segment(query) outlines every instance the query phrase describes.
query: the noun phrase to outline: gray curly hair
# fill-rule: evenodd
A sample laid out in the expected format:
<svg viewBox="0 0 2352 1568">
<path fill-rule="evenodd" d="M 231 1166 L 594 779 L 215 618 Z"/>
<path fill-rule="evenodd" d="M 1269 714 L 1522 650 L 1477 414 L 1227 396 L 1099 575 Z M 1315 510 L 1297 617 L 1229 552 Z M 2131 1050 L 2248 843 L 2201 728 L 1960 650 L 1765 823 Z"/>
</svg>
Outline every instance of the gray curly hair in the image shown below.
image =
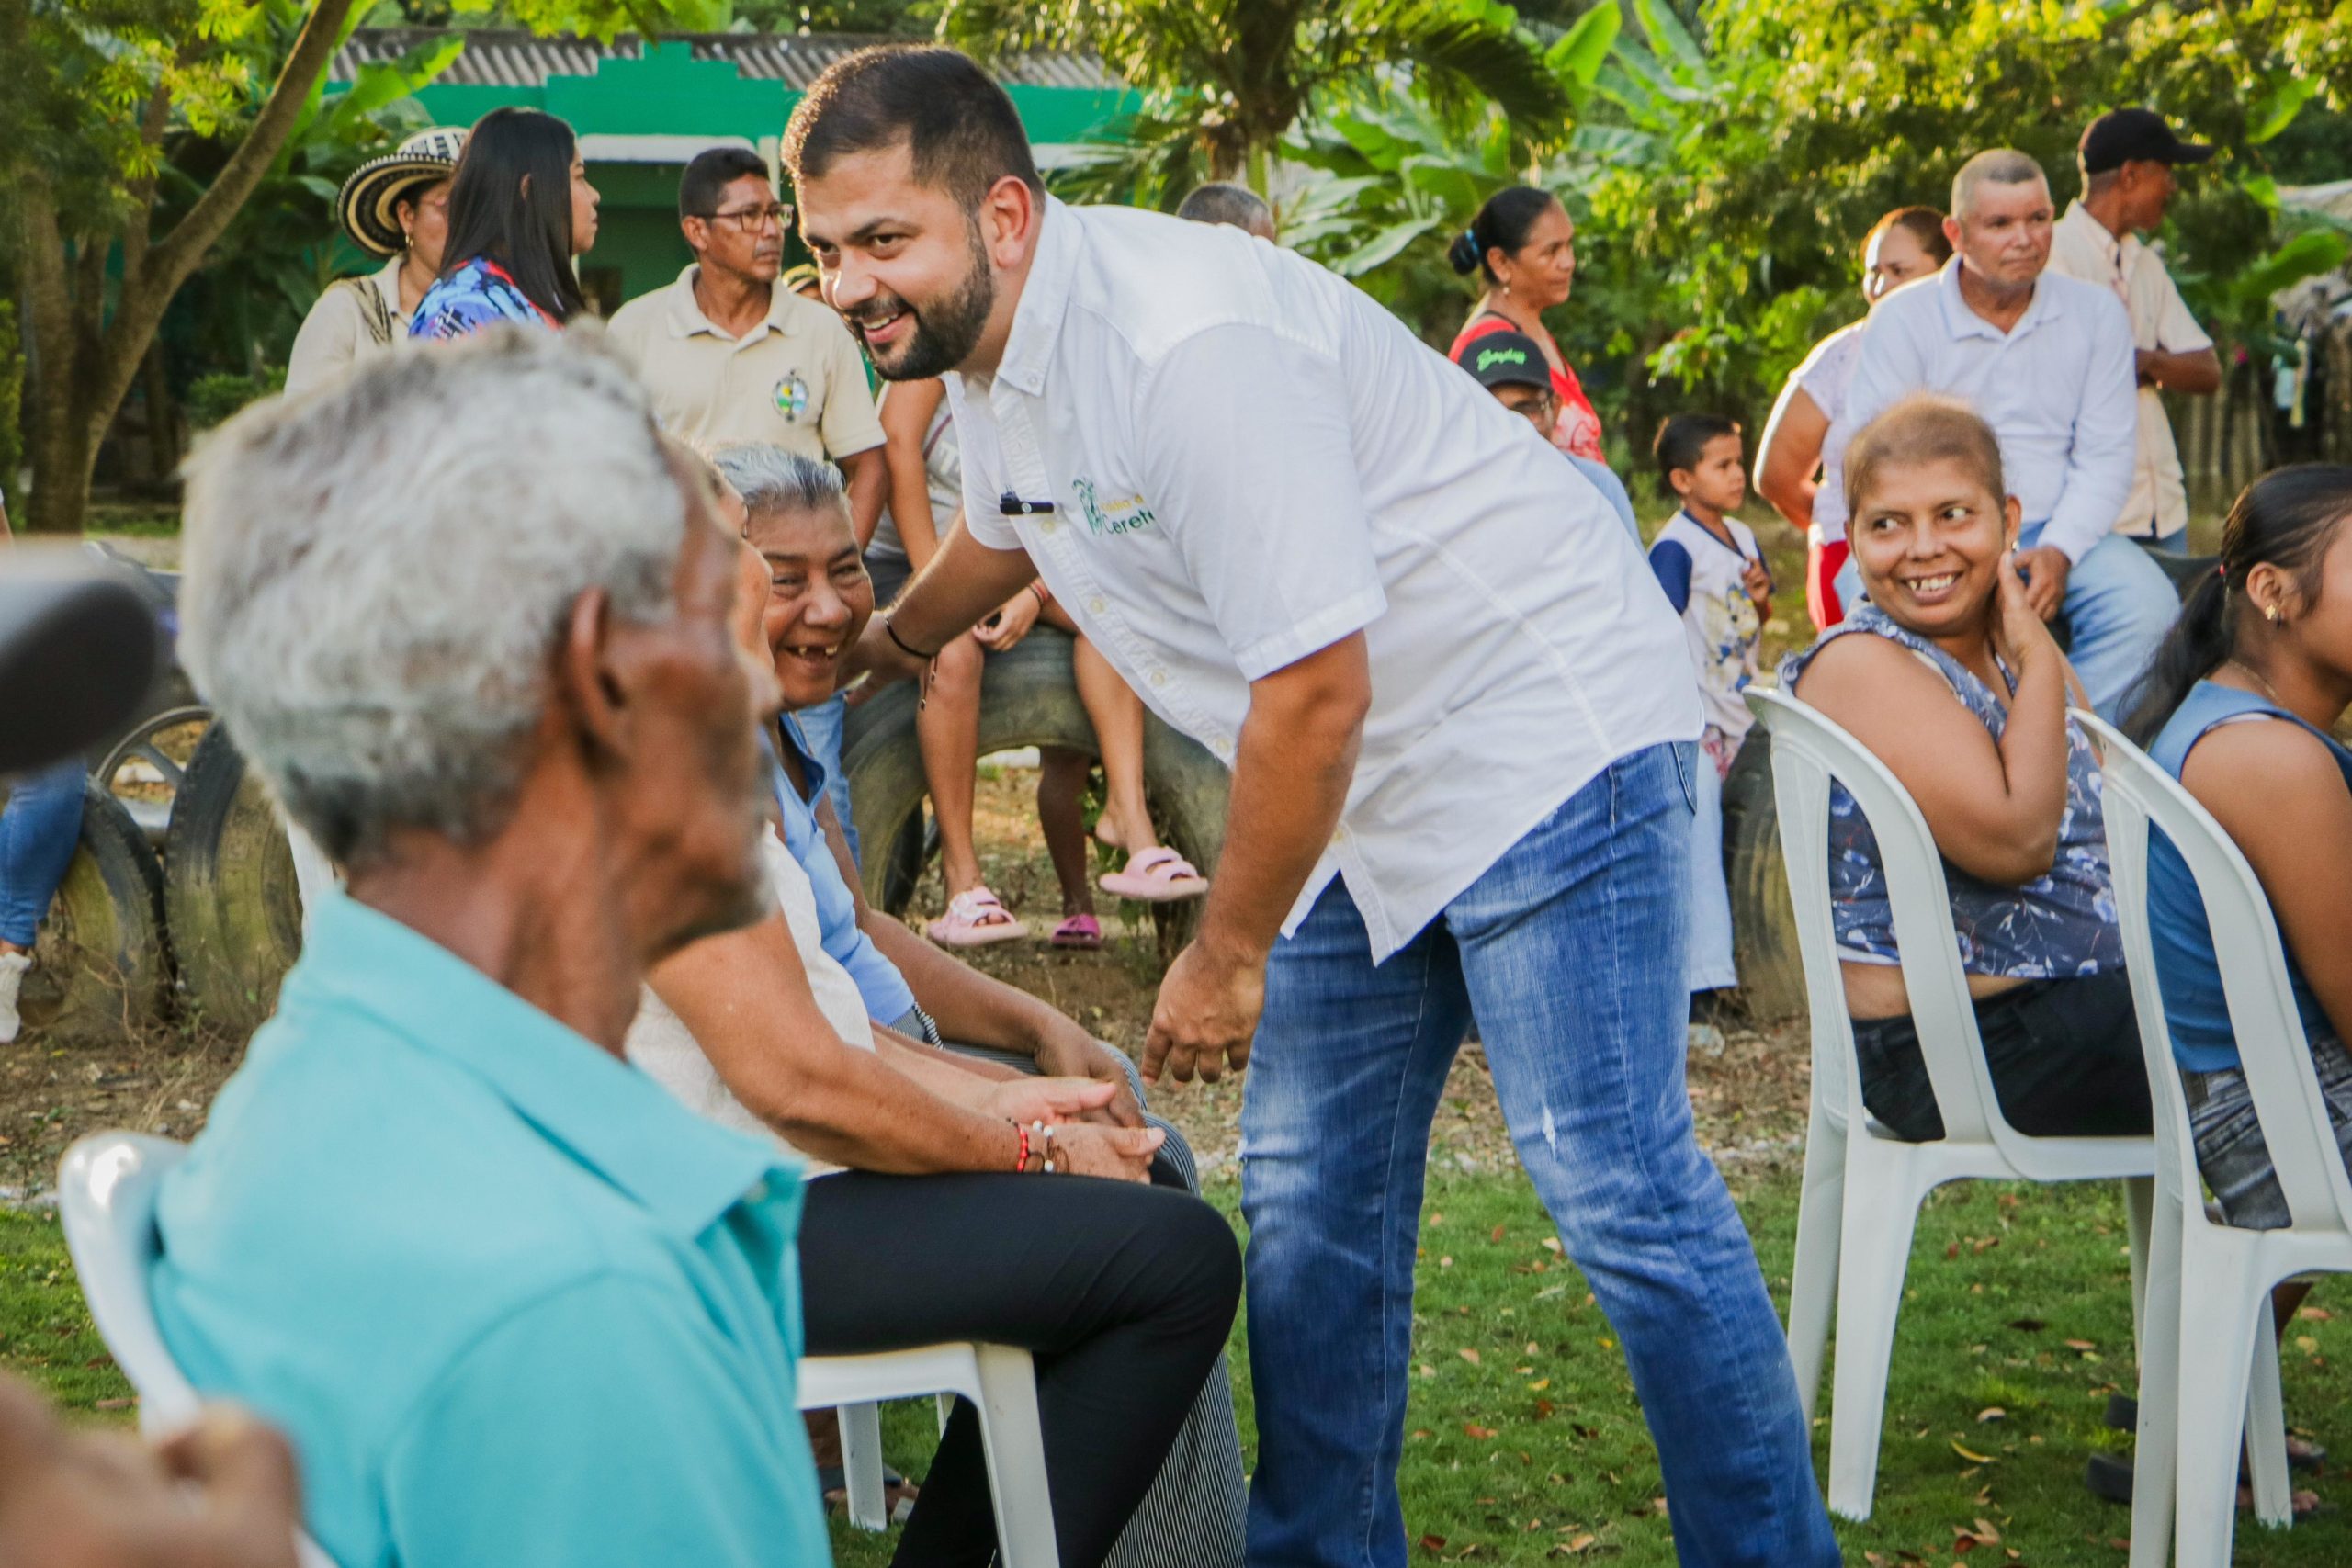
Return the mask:
<svg viewBox="0 0 2352 1568">
<path fill-rule="evenodd" d="M 641 389 L 619 362 L 582 337 L 500 329 L 458 344 L 399 350 L 312 396 L 275 400 L 241 413 L 205 442 L 188 464 L 180 657 L 291 817 L 335 860 L 364 863 L 400 828 L 421 828 L 475 843 L 506 825 L 547 698 L 549 659 L 579 595 L 601 586 L 623 620 L 654 625 L 673 615 L 685 503 Z"/>
</svg>

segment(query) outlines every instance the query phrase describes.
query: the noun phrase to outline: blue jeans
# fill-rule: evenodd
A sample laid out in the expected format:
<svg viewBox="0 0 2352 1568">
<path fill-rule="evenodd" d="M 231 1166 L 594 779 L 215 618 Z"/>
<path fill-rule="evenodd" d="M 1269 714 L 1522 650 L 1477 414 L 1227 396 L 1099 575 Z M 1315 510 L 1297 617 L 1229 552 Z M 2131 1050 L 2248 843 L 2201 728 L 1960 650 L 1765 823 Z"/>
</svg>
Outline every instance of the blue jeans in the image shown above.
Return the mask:
<svg viewBox="0 0 2352 1568">
<path fill-rule="evenodd" d="M 10 784 L 5 810 L 0 810 L 0 940 L 25 949 L 32 946 L 41 922 L 77 849 L 82 820 L 85 770 L 82 761 L 78 757 L 16 779 Z"/>
<path fill-rule="evenodd" d="M 2189 553 L 2188 530 L 2185 527 L 2166 536 L 2123 536 L 2143 548 L 2171 556 L 2187 557 Z"/>
<path fill-rule="evenodd" d="M 1357 906 L 1338 880 L 1272 956 L 1242 1120 L 1249 1322 L 1260 1447 L 1247 1534 L 1251 1568 L 1404 1568 L 1408 1545 L 1396 1481 L 1408 1401 L 1415 1255 L 1430 1129 L 1452 1061 L 1475 1017 L 1520 1158 L 1623 1344 L 1661 1460 L 1677 1550 L 1688 1565 L 1836 1563 L 1786 1347 L 1747 1235 L 1716 1170 L 1695 1143 L 1684 1077 L 1694 747 L 1654 746 L 1616 761 L 1521 840 L 1408 945 L 1375 968 Z"/>
<path fill-rule="evenodd" d="M 850 791 L 842 762 L 842 754 L 846 702 L 845 695 L 839 694 L 821 704 L 796 711 L 794 716 L 808 747 L 826 773 L 825 797 L 831 801 L 841 822 L 853 861 L 862 864 L 860 845 L 852 811 Z"/>
<path fill-rule="evenodd" d="M 2178 614 L 2180 598 L 2162 569 L 2147 558 L 2140 547 L 2122 536 L 2109 534 L 2070 569 L 2063 609 L 2072 634 L 2069 658 L 2097 713 L 2113 721 Z M 1863 590 L 1851 556 L 1837 577 L 1840 596 L 1849 607 L 1860 602 Z M 2030 524 L 2020 531 L 2019 547 L 2030 550 L 2039 543 L 2044 525 Z"/>
</svg>

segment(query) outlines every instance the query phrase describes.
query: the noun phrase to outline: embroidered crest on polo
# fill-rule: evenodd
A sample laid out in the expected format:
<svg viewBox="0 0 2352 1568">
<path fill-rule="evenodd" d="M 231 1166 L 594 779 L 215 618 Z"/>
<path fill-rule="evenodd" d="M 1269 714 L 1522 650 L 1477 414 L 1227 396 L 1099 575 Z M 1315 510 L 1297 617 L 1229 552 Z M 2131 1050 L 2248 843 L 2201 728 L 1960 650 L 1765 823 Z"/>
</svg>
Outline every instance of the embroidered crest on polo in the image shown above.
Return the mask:
<svg viewBox="0 0 2352 1568">
<path fill-rule="evenodd" d="M 811 400 L 811 390 L 804 378 L 797 371 L 787 374 L 776 383 L 773 392 L 775 407 L 789 422 L 797 423 L 808 410 Z"/>
<path fill-rule="evenodd" d="M 1090 532 L 1097 536 L 1124 535 L 1155 526 L 1157 517 L 1140 494 L 1130 494 L 1103 501 L 1092 481 L 1080 477 L 1072 482 Z"/>
</svg>

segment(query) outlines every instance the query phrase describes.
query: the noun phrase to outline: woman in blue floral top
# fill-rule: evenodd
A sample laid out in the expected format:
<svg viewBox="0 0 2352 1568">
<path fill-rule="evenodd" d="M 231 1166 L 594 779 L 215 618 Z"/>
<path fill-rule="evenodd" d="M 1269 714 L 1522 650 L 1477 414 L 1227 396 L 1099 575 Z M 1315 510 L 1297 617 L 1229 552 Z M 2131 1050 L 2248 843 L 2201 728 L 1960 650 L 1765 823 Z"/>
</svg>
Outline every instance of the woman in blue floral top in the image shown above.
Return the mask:
<svg viewBox="0 0 2352 1568">
<path fill-rule="evenodd" d="M 1781 684 L 1853 735 L 1895 774 L 1925 817 L 1943 859 L 1960 949 L 1994 1086 L 2007 1121 L 2030 1135 L 2145 1135 L 2151 1101 L 2122 957 L 2103 829 L 2098 762 L 2066 705 L 2084 701 L 2079 682 L 2027 597 L 2012 559 L 2020 508 L 2006 492 L 1995 434 L 1962 404 L 1920 397 L 1895 406 L 1855 437 L 1845 458 L 1851 549 L 1870 602 L 1781 669 Z M 1868 1110 L 1891 1131 L 1915 1142 L 1944 1135 L 1900 971 L 1883 867 L 1871 829 L 1847 791 L 1832 788 L 1830 838 L 1833 914 Z"/>
<path fill-rule="evenodd" d="M 509 107 L 493 110 L 476 123 L 455 173 L 448 205 L 448 232 L 443 273 L 419 303 L 408 335 L 421 342 L 459 337 L 500 322 L 554 329 L 586 308 L 572 261 L 593 246 L 597 231 L 598 194 L 587 181 L 575 136 L 564 120 L 537 111 Z"/>
</svg>

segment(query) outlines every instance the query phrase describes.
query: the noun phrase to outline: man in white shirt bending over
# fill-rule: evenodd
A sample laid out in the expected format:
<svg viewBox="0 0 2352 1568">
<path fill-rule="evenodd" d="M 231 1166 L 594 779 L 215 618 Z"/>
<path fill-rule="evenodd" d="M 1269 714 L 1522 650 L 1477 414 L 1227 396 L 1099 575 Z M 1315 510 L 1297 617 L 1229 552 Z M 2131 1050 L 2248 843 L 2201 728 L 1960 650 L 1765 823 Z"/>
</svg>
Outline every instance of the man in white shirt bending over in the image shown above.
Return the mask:
<svg viewBox="0 0 2352 1568">
<path fill-rule="evenodd" d="M 2048 620 L 2064 611 L 2071 632 L 2071 659 L 2096 708 L 2113 716 L 2177 613 L 2177 598 L 2162 570 L 2111 528 L 2132 489 L 2139 429 L 2132 329 L 2121 304 L 2111 291 L 2048 271 L 2055 214 L 2045 175 L 2025 153 L 1997 149 L 1970 158 L 1954 179 L 1946 230 L 1956 254 L 1937 276 L 1913 282 L 1883 300 L 1869 320 L 1854 384 L 1839 423 L 1846 439 L 1905 395 L 1926 389 L 1969 402 L 1997 434 L 2007 487 L 2023 507 L 2018 561 L 2032 605 Z M 1849 534 L 1867 523 L 1852 517 Z"/>
<path fill-rule="evenodd" d="M 2212 156 L 2212 147 L 2181 142 L 2162 117 L 2146 108 L 2125 108 L 2101 115 L 2086 129 L 2077 149 L 2084 192 L 2054 227 L 2050 270 L 2110 290 L 2124 303 L 2132 332 L 2137 385 L 2138 434 L 2132 491 L 2113 525 L 2116 532 L 2171 553 L 2188 552 L 2186 480 L 2159 389 L 2206 397 L 2219 389 L 2222 373 L 2212 341 L 2190 313 L 2157 252 L 2139 238 L 2159 228 L 2175 187 L 2174 165 L 2201 164 Z"/>
<path fill-rule="evenodd" d="M 1411 1287 L 1429 1129 L 1451 1062 L 1475 1017 L 1522 1162 L 1625 1348 L 1659 1453 L 1682 1562 L 1789 1565 L 1836 1562 L 1785 1347 L 1739 1218 L 1693 1135 L 1683 1079 L 1687 877 L 1698 710 L 1676 622 L 1642 557 L 1589 482 L 1370 298 L 1318 266 L 1233 230 L 1118 209 L 1074 209 L 1047 198 L 1010 99 L 952 50 L 866 51 L 830 68 L 793 114 L 785 152 L 828 292 L 887 378 L 944 376 L 963 447 L 965 518 L 862 648 L 873 667 L 906 674 L 1038 574 L 1148 704 L 1233 765 L 1228 829 L 1198 934 L 1164 978 L 1144 1055 L 1148 1078 L 1253 1069 L 1243 1121 L 1251 1356 L 1261 1446 L 1247 1533 L 1253 1563 L 1404 1568 L 1408 1540 L 1396 1481 L 1410 1371 Z"/>
</svg>

